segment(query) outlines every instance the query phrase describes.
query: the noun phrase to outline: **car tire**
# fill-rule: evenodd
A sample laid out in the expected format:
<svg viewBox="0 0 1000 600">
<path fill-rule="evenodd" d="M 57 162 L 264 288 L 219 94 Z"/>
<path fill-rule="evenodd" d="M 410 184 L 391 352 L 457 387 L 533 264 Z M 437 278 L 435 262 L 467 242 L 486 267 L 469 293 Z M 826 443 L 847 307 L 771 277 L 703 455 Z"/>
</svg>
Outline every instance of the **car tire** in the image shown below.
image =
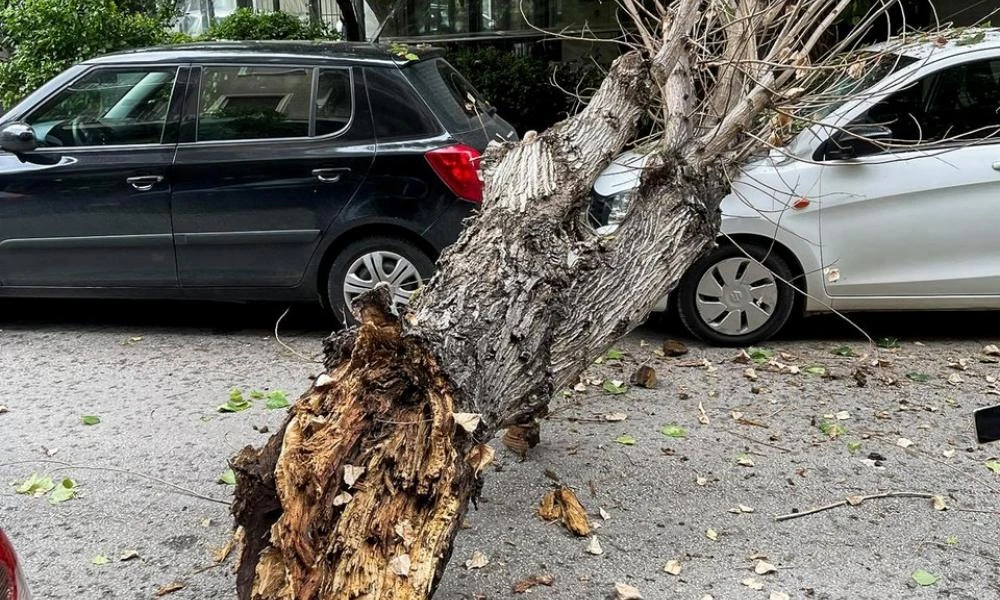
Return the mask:
<svg viewBox="0 0 1000 600">
<path fill-rule="evenodd" d="M 677 290 L 677 311 L 681 322 L 692 335 L 708 343 L 719 346 L 745 346 L 763 341 L 775 335 L 787 324 L 795 309 L 795 291 L 785 282 L 792 281 L 794 275 L 787 263 L 776 251 L 745 243 L 741 248 L 727 243 L 719 247 L 693 265 L 682 278 Z"/>
<path fill-rule="evenodd" d="M 394 288 L 394 299 L 401 303 L 418 288 L 428 282 L 434 271 L 434 261 L 426 252 L 411 242 L 399 238 L 376 236 L 361 239 L 350 243 L 339 252 L 330 265 L 327 280 L 327 302 L 336 319 L 341 323 L 350 324 L 357 323 L 350 312 L 350 299 L 365 289 L 373 288 L 377 282 L 389 280 L 391 275 L 398 274 L 397 281 L 389 283 L 402 284 L 401 288 Z M 397 267 L 404 270 L 397 272 Z"/>
</svg>

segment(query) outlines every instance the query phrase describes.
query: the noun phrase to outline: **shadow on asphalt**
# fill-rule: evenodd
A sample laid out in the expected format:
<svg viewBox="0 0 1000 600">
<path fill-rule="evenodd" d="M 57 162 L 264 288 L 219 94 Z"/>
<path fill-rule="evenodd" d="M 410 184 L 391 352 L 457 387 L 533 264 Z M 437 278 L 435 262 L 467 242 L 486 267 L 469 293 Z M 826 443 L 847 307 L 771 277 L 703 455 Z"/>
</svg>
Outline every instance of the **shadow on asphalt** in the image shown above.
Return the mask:
<svg viewBox="0 0 1000 600">
<path fill-rule="evenodd" d="M 301 303 L 237 303 L 178 301 L 46 299 L 42 300 L 4 299 L 0 301 L 0 329 L 66 328 L 92 330 L 121 328 L 170 331 L 180 333 L 184 330 L 210 331 L 214 333 L 272 333 L 278 319 L 286 309 L 291 309 L 281 323 L 281 332 L 325 335 L 337 327 L 336 321 L 317 304 Z"/>
<path fill-rule="evenodd" d="M 278 318 L 290 306 L 290 311 L 281 324 L 281 332 L 324 335 L 337 328 L 336 321 L 317 304 L 195 302 L 191 301 L 46 300 L 0 299 L 0 328 L 25 329 L 62 327 L 75 329 L 140 328 L 179 332 L 191 329 L 216 333 L 241 332 L 271 332 Z M 850 314 L 849 318 L 873 338 L 894 337 L 902 341 L 985 339 L 1000 339 L 1000 312 L 885 312 Z M 863 341 L 864 337 L 841 316 L 825 314 L 804 318 L 794 323 L 778 336 L 777 340 L 832 340 Z M 690 337 L 669 319 L 657 319 L 643 328 L 647 331 L 684 338 Z"/>
</svg>

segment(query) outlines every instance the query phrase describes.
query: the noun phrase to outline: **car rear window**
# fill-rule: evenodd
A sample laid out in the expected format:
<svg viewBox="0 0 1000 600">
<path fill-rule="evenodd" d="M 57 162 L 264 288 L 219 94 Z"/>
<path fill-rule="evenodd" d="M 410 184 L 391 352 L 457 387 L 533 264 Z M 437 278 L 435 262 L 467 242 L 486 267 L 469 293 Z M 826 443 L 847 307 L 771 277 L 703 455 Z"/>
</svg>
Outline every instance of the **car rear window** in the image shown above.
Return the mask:
<svg viewBox="0 0 1000 600">
<path fill-rule="evenodd" d="M 488 118 L 487 113 L 490 105 L 461 74 L 443 59 L 439 58 L 409 64 L 403 71 L 414 86 L 450 132 L 459 133 L 483 127 L 482 120 Z"/>
<path fill-rule="evenodd" d="M 366 68 L 366 85 L 374 119 L 376 137 L 381 141 L 421 137 L 440 134 L 442 125 L 437 121 L 423 102 L 416 98 L 412 88 L 392 70 L 378 67 Z"/>
</svg>

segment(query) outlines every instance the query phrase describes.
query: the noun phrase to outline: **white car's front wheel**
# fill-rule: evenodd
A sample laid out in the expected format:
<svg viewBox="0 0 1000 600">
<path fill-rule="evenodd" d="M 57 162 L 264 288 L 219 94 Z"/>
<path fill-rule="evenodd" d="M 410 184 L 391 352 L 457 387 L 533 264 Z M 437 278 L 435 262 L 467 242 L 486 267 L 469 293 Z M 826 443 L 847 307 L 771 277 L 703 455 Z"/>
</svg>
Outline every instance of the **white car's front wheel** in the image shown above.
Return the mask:
<svg viewBox="0 0 1000 600">
<path fill-rule="evenodd" d="M 787 323 L 795 307 L 794 291 L 786 282 L 792 279 L 793 273 L 787 264 L 775 251 L 753 245 L 736 246 L 727 244 L 719 247 L 692 266 L 682 279 L 677 291 L 677 306 L 680 319 L 691 334 L 714 345 L 741 346 L 757 343 L 773 336 Z"/>
</svg>

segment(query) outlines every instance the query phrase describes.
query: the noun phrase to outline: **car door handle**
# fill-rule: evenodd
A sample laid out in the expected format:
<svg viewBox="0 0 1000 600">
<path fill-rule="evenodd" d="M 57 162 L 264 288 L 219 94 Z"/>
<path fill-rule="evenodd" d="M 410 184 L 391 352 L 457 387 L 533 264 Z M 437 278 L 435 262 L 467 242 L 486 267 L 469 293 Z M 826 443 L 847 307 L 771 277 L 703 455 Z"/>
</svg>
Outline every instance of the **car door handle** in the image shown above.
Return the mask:
<svg viewBox="0 0 1000 600">
<path fill-rule="evenodd" d="M 335 183 L 341 180 L 343 176 L 350 173 L 350 168 L 323 168 L 319 169 L 314 169 L 311 174 L 319 181 L 323 183 Z"/>
<path fill-rule="evenodd" d="M 999 161 L 992 163 L 992 168 L 997 171 L 1000 171 L 1000 161 Z"/>
<path fill-rule="evenodd" d="M 138 191 L 149 191 L 157 184 L 164 180 L 163 176 L 156 175 L 151 176 L 140 176 L 127 178 L 127 183 L 134 189 Z"/>
</svg>

